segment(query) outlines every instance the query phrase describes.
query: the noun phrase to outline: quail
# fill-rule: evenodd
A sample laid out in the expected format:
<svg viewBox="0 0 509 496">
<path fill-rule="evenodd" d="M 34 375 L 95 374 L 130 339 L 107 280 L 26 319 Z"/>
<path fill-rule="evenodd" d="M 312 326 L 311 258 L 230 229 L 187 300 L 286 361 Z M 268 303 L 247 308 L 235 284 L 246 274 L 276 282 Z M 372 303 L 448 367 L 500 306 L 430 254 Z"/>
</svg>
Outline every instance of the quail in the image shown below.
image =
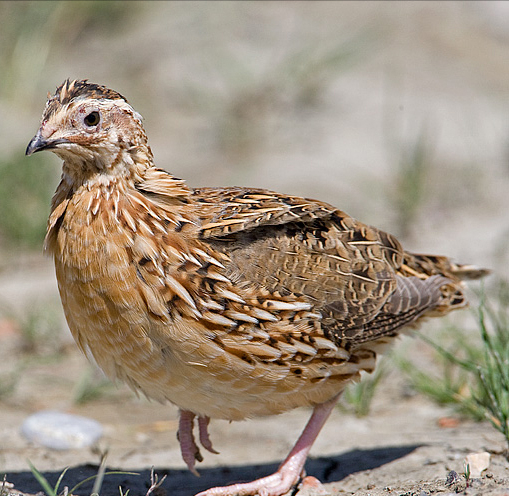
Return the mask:
<svg viewBox="0 0 509 496">
<path fill-rule="evenodd" d="M 239 187 L 192 189 L 182 180 L 155 166 L 141 117 L 121 94 L 100 84 L 68 79 L 48 99 L 39 129 L 27 147 L 26 154 L 49 149 L 63 160 L 62 177 L 52 201 L 44 247 L 54 260 L 59 290 L 68 325 L 79 348 L 99 365 L 106 375 L 157 401 L 174 403 L 180 410 L 179 439 L 182 455 L 189 469 L 196 473 L 195 462 L 202 460 L 198 445 L 214 453 L 207 429 L 209 418 L 235 420 L 280 413 L 298 407 L 313 407 L 312 415 L 294 447 L 275 473 L 252 482 L 214 488 L 199 494 L 203 496 L 255 495 L 280 496 L 298 483 L 310 448 L 346 385 L 374 369 L 376 356 L 400 334 L 430 316 L 442 316 L 467 304 L 462 280 L 480 277 L 486 272 L 473 266 L 457 264 L 445 257 L 408 253 L 394 236 L 360 222 L 328 203 L 259 189 Z"/>
</svg>

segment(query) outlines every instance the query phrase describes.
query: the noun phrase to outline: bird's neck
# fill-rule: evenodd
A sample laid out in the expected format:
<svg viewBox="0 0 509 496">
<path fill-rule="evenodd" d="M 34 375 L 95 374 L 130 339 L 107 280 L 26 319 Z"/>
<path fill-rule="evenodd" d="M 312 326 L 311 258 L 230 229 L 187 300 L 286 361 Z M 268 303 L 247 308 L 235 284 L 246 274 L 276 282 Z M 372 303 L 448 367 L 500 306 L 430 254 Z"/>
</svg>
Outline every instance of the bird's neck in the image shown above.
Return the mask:
<svg viewBox="0 0 509 496">
<path fill-rule="evenodd" d="M 80 170 L 76 170 L 76 163 L 64 162 L 62 178 L 53 198 L 45 245 L 46 249 L 54 253 L 64 250 L 69 241 L 60 231 L 83 231 L 93 226 L 95 234 L 102 233 L 106 236 L 120 226 L 126 226 L 136 232 L 139 219 L 165 220 L 168 231 L 180 229 L 183 224 L 197 225 L 195 209 L 189 207 L 189 198 L 192 192 L 183 181 L 160 169 L 154 168 L 151 154 L 141 154 L 141 150 L 124 154 L 122 158 L 124 162 L 101 169 L 95 168 L 90 164 Z"/>
<path fill-rule="evenodd" d="M 111 183 L 113 185 L 119 182 L 133 182 L 142 177 L 145 171 L 154 167 L 154 163 L 152 151 L 146 142 L 142 142 L 134 144 L 130 143 L 119 142 L 114 145 L 106 143 L 95 145 L 93 150 L 82 150 L 80 154 L 75 153 L 69 154 L 64 150 L 57 154 L 64 160 L 62 170 L 65 181 L 75 191 L 84 186 L 90 188 L 107 186 Z"/>
</svg>

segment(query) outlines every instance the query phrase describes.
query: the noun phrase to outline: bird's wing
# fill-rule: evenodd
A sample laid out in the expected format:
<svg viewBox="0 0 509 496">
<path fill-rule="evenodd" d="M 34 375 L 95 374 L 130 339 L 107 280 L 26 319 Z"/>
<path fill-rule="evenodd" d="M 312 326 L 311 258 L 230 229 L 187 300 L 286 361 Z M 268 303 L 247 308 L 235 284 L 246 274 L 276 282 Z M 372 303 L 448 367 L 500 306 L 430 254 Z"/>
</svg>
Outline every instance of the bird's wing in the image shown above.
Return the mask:
<svg viewBox="0 0 509 496">
<path fill-rule="evenodd" d="M 272 294 L 302 298 L 312 303 L 322 316 L 322 324 L 335 329 L 360 328 L 373 319 L 396 290 L 398 277 L 396 272 L 403 259 L 403 251 L 398 241 L 389 234 L 358 222 L 343 212 L 323 202 L 279 194 L 263 190 L 236 188 L 218 189 L 204 188 L 194 190 L 193 197 L 202 207 L 201 238 L 216 250 L 228 254 L 231 261 L 227 266 L 228 276 L 238 285 L 266 289 Z"/>
<path fill-rule="evenodd" d="M 337 209 L 325 203 L 310 199 L 280 194 L 260 189 L 251 189 L 236 187 L 230 188 L 199 188 L 194 190 L 193 198 L 199 202 L 202 208 L 203 220 L 201 231 L 203 238 L 216 238 L 243 231 L 249 231 L 262 226 L 274 226 L 294 222 L 310 222 L 316 219 L 330 217 Z"/>
</svg>

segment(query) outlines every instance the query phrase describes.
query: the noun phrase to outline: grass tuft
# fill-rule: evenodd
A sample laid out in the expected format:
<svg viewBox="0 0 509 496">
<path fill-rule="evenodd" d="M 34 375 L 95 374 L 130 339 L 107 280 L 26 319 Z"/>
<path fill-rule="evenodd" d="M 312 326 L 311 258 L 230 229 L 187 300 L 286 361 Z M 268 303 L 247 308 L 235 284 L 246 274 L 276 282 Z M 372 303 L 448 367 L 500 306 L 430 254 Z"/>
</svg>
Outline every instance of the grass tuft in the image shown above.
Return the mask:
<svg viewBox="0 0 509 496">
<path fill-rule="evenodd" d="M 453 405 L 461 412 L 476 420 L 487 420 L 504 435 L 508 446 L 507 454 L 509 455 L 509 301 L 506 283 L 501 283 L 496 305 L 487 301 L 483 290 L 479 305 L 476 311 L 477 323 L 477 339 L 468 337 L 460 329 L 450 328 L 451 333 L 456 337 L 454 347 L 447 349 L 422 335 L 420 337 L 432 346 L 436 351 L 444 373 L 439 376 L 417 369 L 409 362 L 400 359 L 400 365 L 408 374 L 415 389 L 430 397 L 439 403 Z"/>
<path fill-rule="evenodd" d="M 407 148 L 403 150 L 399 165 L 394 182 L 394 187 L 391 192 L 391 195 L 397 215 L 397 227 L 400 236 L 405 237 L 410 236 L 412 228 L 426 198 L 428 179 L 432 166 L 432 145 L 426 128 L 424 125 L 414 143 Z"/>
<path fill-rule="evenodd" d="M 26 311 L 20 312 L 9 307 L 10 306 L 0 304 L 0 315 L 12 321 L 19 331 L 19 342 L 18 349 L 23 355 L 51 356 L 60 354 L 60 336 L 62 323 L 61 322 L 60 312 L 55 304 L 50 301 L 32 303 Z"/>
<path fill-rule="evenodd" d="M 108 379 L 95 367 L 89 366 L 81 376 L 74 389 L 73 394 L 73 403 L 77 405 L 82 405 L 99 399 L 112 393 L 114 389 L 114 384 Z"/>
<path fill-rule="evenodd" d="M 64 476 L 67 471 L 68 471 L 69 467 L 67 467 L 62 471 L 57 480 L 54 487 L 52 487 L 48 480 L 44 476 L 29 460 L 28 462 L 29 466 L 32 473 L 46 494 L 48 496 L 58 496 L 58 490 Z"/>
<path fill-rule="evenodd" d="M 157 490 L 162 484 L 166 478 L 168 476 L 164 475 L 160 480 L 158 476 L 154 471 L 154 469 L 152 466 L 150 479 L 151 484 L 146 494 L 146 496 L 155 495 Z"/>
<path fill-rule="evenodd" d="M 105 472 L 106 453 L 101 458 L 101 462 L 97 474 L 81 481 L 71 489 L 66 486 L 63 488 L 62 492 L 58 492 L 65 475 L 69 468 L 68 466 L 61 472 L 56 482 L 54 488 L 40 471 L 28 460 L 28 464 L 33 475 L 40 485 L 47 496 L 62 496 L 73 495 L 77 489 L 88 482 L 94 480 L 94 485 L 92 491 L 91 496 L 99 496 L 103 481 L 105 476 L 110 475 L 140 475 L 134 472 L 114 471 Z M 122 490 L 119 491 L 122 495 Z M 165 479 L 163 478 L 161 482 Z"/>
</svg>

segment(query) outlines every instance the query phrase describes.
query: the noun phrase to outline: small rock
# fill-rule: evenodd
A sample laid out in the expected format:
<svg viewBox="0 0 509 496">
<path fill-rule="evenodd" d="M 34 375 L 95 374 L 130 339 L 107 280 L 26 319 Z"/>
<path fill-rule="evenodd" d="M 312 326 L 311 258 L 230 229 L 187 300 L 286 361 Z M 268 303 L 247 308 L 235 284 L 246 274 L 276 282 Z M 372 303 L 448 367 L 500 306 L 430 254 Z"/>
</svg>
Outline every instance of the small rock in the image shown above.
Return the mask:
<svg viewBox="0 0 509 496">
<path fill-rule="evenodd" d="M 307 476 L 303 479 L 302 484 L 303 487 L 307 487 L 318 488 L 323 487 L 320 481 L 316 478 L 312 476 Z"/>
<path fill-rule="evenodd" d="M 465 460 L 465 466 L 468 467 L 470 478 L 480 478 L 482 472 L 488 468 L 490 464 L 490 454 L 487 452 L 482 452 L 480 453 L 472 453 L 468 455 Z"/>
<path fill-rule="evenodd" d="M 6 477 L 4 474 L 4 478 L 1 484 L 0 485 L 0 495 L 4 494 L 2 491 L 9 489 L 13 489 L 14 488 L 14 484 L 7 482 Z"/>
<path fill-rule="evenodd" d="M 454 417 L 442 417 L 438 419 L 438 426 L 441 428 L 453 428 L 457 427 L 460 423 L 459 419 L 458 419 Z"/>
<path fill-rule="evenodd" d="M 56 411 L 47 410 L 38 412 L 28 417 L 22 425 L 21 430 L 22 434 L 29 440 L 49 448 L 57 450 L 76 449 L 83 448 L 91 445 L 101 437 L 103 431 L 102 427 L 98 422 L 81 416 L 64 413 Z"/>
<path fill-rule="evenodd" d="M 452 470 L 448 473 L 445 484 L 448 486 L 449 486 L 461 480 L 457 472 L 453 470 Z"/>
<path fill-rule="evenodd" d="M 306 476 L 302 481 L 299 488 L 298 496 L 323 496 L 329 494 L 328 492 L 322 484 L 318 479 L 312 476 Z"/>
<path fill-rule="evenodd" d="M 19 330 L 17 325 L 15 321 L 10 319 L 0 319 L 0 339 L 13 336 L 19 333 Z"/>
</svg>

